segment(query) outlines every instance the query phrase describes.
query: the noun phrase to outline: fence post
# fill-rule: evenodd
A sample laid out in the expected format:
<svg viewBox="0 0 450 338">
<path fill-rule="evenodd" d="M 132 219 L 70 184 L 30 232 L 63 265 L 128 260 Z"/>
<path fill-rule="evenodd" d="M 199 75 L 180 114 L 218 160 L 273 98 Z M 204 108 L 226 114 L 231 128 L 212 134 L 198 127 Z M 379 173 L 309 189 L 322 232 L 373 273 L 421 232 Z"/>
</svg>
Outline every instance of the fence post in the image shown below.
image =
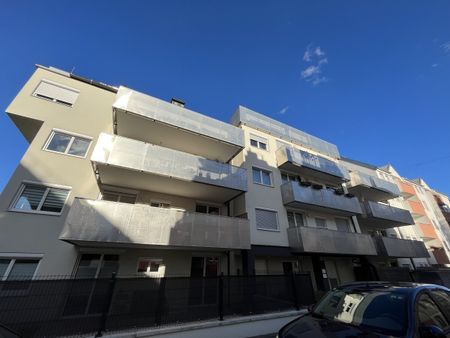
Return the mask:
<svg viewBox="0 0 450 338">
<path fill-rule="evenodd" d="M 218 310 L 219 320 L 222 321 L 223 321 L 223 294 L 224 286 L 223 277 L 223 273 L 221 273 L 220 277 L 219 275 L 218 288 Z"/>
<path fill-rule="evenodd" d="M 109 281 L 108 289 L 105 297 L 106 299 L 104 307 L 102 312 L 101 323 L 97 333 L 94 337 L 100 337 L 102 336 L 102 332 L 105 331 L 106 327 L 106 323 L 107 317 L 112 301 L 112 297 L 113 295 L 116 282 L 116 274 L 117 273 L 113 272 L 110 280 Z"/>
<path fill-rule="evenodd" d="M 297 311 L 300 310 L 298 297 L 297 290 L 295 275 L 295 274 L 294 270 L 291 275 L 292 289 L 294 300 L 295 308 Z"/>
<path fill-rule="evenodd" d="M 159 288 L 158 297 L 155 315 L 155 324 L 156 326 L 160 326 L 162 321 L 162 316 L 164 305 L 165 292 L 166 282 L 166 277 L 162 277 L 161 279 L 160 277 L 160 283 Z"/>
</svg>

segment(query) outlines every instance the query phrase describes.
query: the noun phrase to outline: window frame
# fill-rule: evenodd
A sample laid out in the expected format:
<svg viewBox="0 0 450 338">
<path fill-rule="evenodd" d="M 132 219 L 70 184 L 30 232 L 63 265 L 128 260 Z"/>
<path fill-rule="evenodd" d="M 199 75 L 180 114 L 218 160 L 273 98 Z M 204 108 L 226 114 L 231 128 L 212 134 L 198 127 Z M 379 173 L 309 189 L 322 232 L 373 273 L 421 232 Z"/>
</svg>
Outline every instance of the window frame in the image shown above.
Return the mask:
<svg viewBox="0 0 450 338">
<path fill-rule="evenodd" d="M 159 258 L 151 257 L 138 257 L 137 260 L 135 273 L 139 276 L 151 276 L 155 277 L 158 276 L 158 277 L 165 274 L 165 271 L 161 271 L 159 270 L 165 267 L 163 259 L 158 257 Z M 139 272 L 139 263 L 142 261 L 147 261 L 151 263 L 154 262 L 158 264 L 158 271 L 151 271 Z"/>
<path fill-rule="evenodd" d="M 257 230 L 275 232 L 280 232 L 280 224 L 279 220 L 278 211 L 273 209 L 266 208 L 260 207 L 256 207 L 254 208 L 255 220 L 255 225 Z M 258 225 L 256 221 L 256 210 L 260 210 L 265 211 L 274 212 L 276 217 L 277 229 L 270 229 L 262 228 L 258 227 Z"/>
<path fill-rule="evenodd" d="M 8 210 L 8 211 L 13 212 L 36 214 L 46 215 L 53 216 L 60 216 L 63 212 L 66 205 L 68 199 L 72 190 L 72 187 L 53 184 L 44 183 L 32 181 L 24 180 L 21 184 Z M 41 186 L 46 188 L 46 190 L 42 196 L 38 206 L 36 210 L 32 210 L 16 209 L 15 206 L 22 194 L 26 187 L 26 185 L 36 185 Z M 68 192 L 60 212 L 54 212 L 38 210 L 43 207 L 42 206 L 49 192 L 52 188 L 56 189 L 67 190 Z"/>
<path fill-rule="evenodd" d="M 269 140 L 261 136 L 250 134 L 249 138 L 250 140 L 250 146 L 264 151 L 269 151 Z M 253 145 L 251 141 L 256 142 L 256 145 Z M 261 147 L 261 143 L 265 145 L 265 147 Z M 267 141 L 265 142 L 261 141 L 263 140 Z"/>
<path fill-rule="evenodd" d="M 314 223 L 316 228 L 319 229 L 323 229 L 330 230 L 329 226 L 328 228 L 328 223 L 326 218 L 320 217 L 314 217 Z M 318 226 L 317 220 L 323 220 L 324 222 L 324 227 Z"/>
<path fill-rule="evenodd" d="M 167 209 L 171 209 L 172 207 L 172 205 L 171 201 L 157 200 L 152 199 L 151 198 L 149 206 L 158 208 Z M 163 205 L 161 204 L 168 205 L 168 207 L 164 207 L 160 205 Z M 158 206 L 154 206 L 151 204 L 158 204 Z"/>
<path fill-rule="evenodd" d="M 78 279 L 98 279 L 104 260 L 105 255 L 114 255 L 118 256 L 118 268 L 117 275 L 120 267 L 120 251 L 110 251 L 112 252 L 106 251 L 102 252 L 86 250 L 86 251 L 83 250 L 78 253 L 77 261 L 76 259 L 75 265 L 72 272 L 72 277 L 76 279 L 77 279 L 76 275 L 77 275 L 78 271 L 82 258 L 82 256 L 86 254 L 89 255 L 89 254 L 94 255 L 100 255 L 98 266 L 96 268 L 95 276 L 93 277 L 79 277 Z"/>
<path fill-rule="evenodd" d="M 80 94 L 80 90 L 77 89 L 60 83 L 43 78 L 39 82 L 32 91 L 31 96 L 49 102 L 55 103 L 61 105 L 65 107 L 73 108 Z M 36 94 L 36 90 L 38 89 L 42 82 L 73 92 L 77 92 L 77 99 L 75 100 L 73 104 L 53 98 L 44 96 L 40 96 Z"/>
<path fill-rule="evenodd" d="M 292 213 L 294 218 L 295 227 L 293 228 L 307 227 L 306 219 L 306 215 L 304 213 L 292 210 L 287 209 L 286 212 L 287 217 L 288 221 L 288 227 L 291 228 L 289 222 L 289 218 L 288 213 Z M 303 223 L 302 225 L 298 225 L 296 215 L 301 216 Z"/>
<path fill-rule="evenodd" d="M 49 136 L 44 144 L 42 148 L 42 150 L 48 152 L 63 155 L 79 158 L 85 159 L 87 156 L 91 147 L 93 139 L 93 137 L 64 130 L 56 128 L 53 128 L 51 131 Z M 48 149 L 49 145 L 56 133 L 64 134 L 71 137 L 71 139 L 64 152 L 59 152 L 54 150 Z M 84 156 L 75 155 L 73 154 L 69 154 L 68 152 L 76 138 L 80 138 L 89 140 L 89 143 L 85 153 Z"/>
<path fill-rule="evenodd" d="M 138 194 L 136 193 L 130 193 L 116 190 L 110 189 L 103 189 L 101 192 L 101 200 L 104 201 L 120 203 L 132 204 L 136 204 L 138 199 Z M 118 196 L 118 200 L 116 201 L 112 201 L 103 199 L 105 193 L 114 195 L 114 194 Z M 134 195 L 134 203 L 122 202 L 121 199 L 123 197 L 133 197 Z"/>
<path fill-rule="evenodd" d="M 209 203 L 198 201 L 196 201 L 195 206 L 195 213 L 205 214 L 210 215 L 217 216 L 221 216 L 222 214 L 222 205 L 213 203 Z M 206 213 L 198 212 L 197 210 L 197 206 L 203 206 L 207 208 L 207 212 Z M 219 213 L 217 214 L 210 213 L 210 207 L 217 208 L 219 209 Z"/>
<path fill-rule="evenodd" d="M 252 166 L 252 180 L 253 184 L 256 184 L 268 187 L 274 187 L 273 182 L 273 172 L 269 170 L 255 166 Z M 265 172 L 269 174 L 270 182 L 270 184 L 265 184 L 263 181 L 262 171 L 263 172 Z M 255 183 L 253 174 L 254 170 L 260 171 L 259 172 L 259 177 L 261 181 L 262 182 L 256 182 Z"/>
<path fill-rule="evenodd" d="M 0 259 L 10 260 L 9 264 L 5 271 L 3 276 L 0 276 L 0 281 L 7 281 L 7 279 L 16 261 L 27 260 L 37 260 L 38 262 L 35 270 L 32 277 L 28 280 L 34 280 L 36 276 L 43 258 L 43 254 L 35 254 L 15 253 L 11 254 L 7 253 L 1 253 L 0 255 Z"/>
</svg>

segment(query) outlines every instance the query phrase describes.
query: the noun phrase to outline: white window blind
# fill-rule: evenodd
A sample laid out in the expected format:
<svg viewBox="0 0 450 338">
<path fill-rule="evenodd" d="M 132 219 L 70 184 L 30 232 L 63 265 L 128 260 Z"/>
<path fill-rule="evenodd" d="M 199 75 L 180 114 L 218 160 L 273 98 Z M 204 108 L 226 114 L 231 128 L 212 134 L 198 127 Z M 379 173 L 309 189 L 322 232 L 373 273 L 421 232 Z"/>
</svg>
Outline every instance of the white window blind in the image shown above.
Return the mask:
<svg viewBox="0 0 450 338">
<path fill-rule="evenodd" d="M 33 96 L 53 101 L 54 102 L 63 104 L 69 106 L 73 106 L 79 95 L 79 91 L 75 89 L 72 89 L 56 83 L 44 80 L 42 80 L 37 87 L 33 93 Z"/>
<path fill-rule="evenodd" d="M 59 213 L 61 212 L 70 190 L 51 187 L 49 187 L 42 185 L 26 183 L 22 187 L 20 194 L 14 204 L 13 209 L 14 210 L 30 212 L 36 212 Z"/>
<path fill-rule="evenodd" d="M 255 209 L 256 223 L 256 225 L 258 229 L 269 230 L 278 230 L 278 225 L 277 212 L 268 210 L 260 209 Z"/>
</svg>

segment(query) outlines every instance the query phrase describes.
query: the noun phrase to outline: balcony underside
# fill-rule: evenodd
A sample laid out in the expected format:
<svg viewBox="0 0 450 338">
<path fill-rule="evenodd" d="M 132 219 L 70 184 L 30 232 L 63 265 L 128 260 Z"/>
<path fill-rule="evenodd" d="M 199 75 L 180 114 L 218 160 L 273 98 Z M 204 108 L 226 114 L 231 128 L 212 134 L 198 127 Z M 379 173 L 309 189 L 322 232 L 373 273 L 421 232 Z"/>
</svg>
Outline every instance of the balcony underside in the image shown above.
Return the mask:
<svg viewBox="0 0 450 338">
<path fill-rule="evenodd" d="M 424 243 L 420 241 L 413 240 L 409 240 L 394 238 L 378 236 L 374 238 L 377 248 L 379 255 L 384 257 L 401 258 L 425 258 L 429 257 L 429 254 Z"/>
<path fill-rule="evenodd" d="M 380 217 L 376 217 L 369 215 L 359 215 L 358 217 L 357 215 L 359 225 L 367 228 L 379 230 L 383 230 L 401 226 L 411 225 L 413 223 L 405 222 L 401 222 L 397 220 L 381 218 Z"/>
<path fill-rule="evenodd" d="M 199 249 L 250 249 L 249 221 L 245 219 L 180 211 L 179 210 L 158 208 L 140 204 L 130 204 L 97 200 L 75 199 L 60 235 L 60 239 L 80 246 L 93 246 L 131 248 L 155 248 L 166 249 L 170 248 Z"/>
<path fill-rule="evenodd" d="M 296 228 L 288 228 L 288 237 L 290 246 L 293 252 L 349 255 L 377 255 L 376 249 L 371 237 L 369 235 L 346 232 L 335 231 L 331 230 L 306 227 L 300 227 Z"/>
<path fill-rule="evenodd" d="M 348 187 L 348 191 L 353 194 L 357 196 L 363 196 L 367 199 L 373 201 L 385 201 L 399 196 L 397 195 L 396 195 L 389 191 L 378 188 L 365 185 L 360 184 L 362 185 L 359 185 Z"/>
<path fill-rule="evenodd" d="M 367 201 L 362 204 L 365 210 L 364 214 L 358 216 L 358 223 L 363 226 L 370 228 L 377 229 L 385 229 L 402 226 L 411 225 L 415 223 L 409 211 L 405 209 L 395 207 L 388 205 L 375 202 L 371 201 Z"/>
<path fill-rule="evenodd" d="M 289 162 L 285 162 L 278 165 L 280 170 L 288 171 L 297 174 L 301 176 L 333 185 L 338 184 L 345 182 L 345 178 L 338 176 L 333 175 L 319 170 L 306 167 L 295 163 Z"/>
<path fill-rule="evenodd" d="M 147 190 L 171 195 L 175 195 L 194 199 L 220 203 L 226 202 L 242 194 L 242 191 L 214 185 L 210 184 L 184 180 L 172 177 L 149 173 L 111 165 L 97 163 L 96 166 L 101 184 L 110 185 L 132 189 L 141 190 Z"/>
</svg>

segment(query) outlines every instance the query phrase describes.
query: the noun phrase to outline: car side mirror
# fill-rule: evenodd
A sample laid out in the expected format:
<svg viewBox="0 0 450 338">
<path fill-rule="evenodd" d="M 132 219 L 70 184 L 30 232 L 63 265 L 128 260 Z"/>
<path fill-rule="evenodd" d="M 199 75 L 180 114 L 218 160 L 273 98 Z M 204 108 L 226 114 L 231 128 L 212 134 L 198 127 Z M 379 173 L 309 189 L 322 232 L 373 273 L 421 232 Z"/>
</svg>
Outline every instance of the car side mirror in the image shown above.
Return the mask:
<svg viewBox="0 0 450 338">
<path fill-rule="evenodd" d="M 419 331 L 420 335 L 421 338 L 444 338 L 447 336 L 443 333 L 445 332 L 439 327 L 434 325 L 429 325 L 431 326 L 425 326 L 419 327 Z"/>
</svg>

